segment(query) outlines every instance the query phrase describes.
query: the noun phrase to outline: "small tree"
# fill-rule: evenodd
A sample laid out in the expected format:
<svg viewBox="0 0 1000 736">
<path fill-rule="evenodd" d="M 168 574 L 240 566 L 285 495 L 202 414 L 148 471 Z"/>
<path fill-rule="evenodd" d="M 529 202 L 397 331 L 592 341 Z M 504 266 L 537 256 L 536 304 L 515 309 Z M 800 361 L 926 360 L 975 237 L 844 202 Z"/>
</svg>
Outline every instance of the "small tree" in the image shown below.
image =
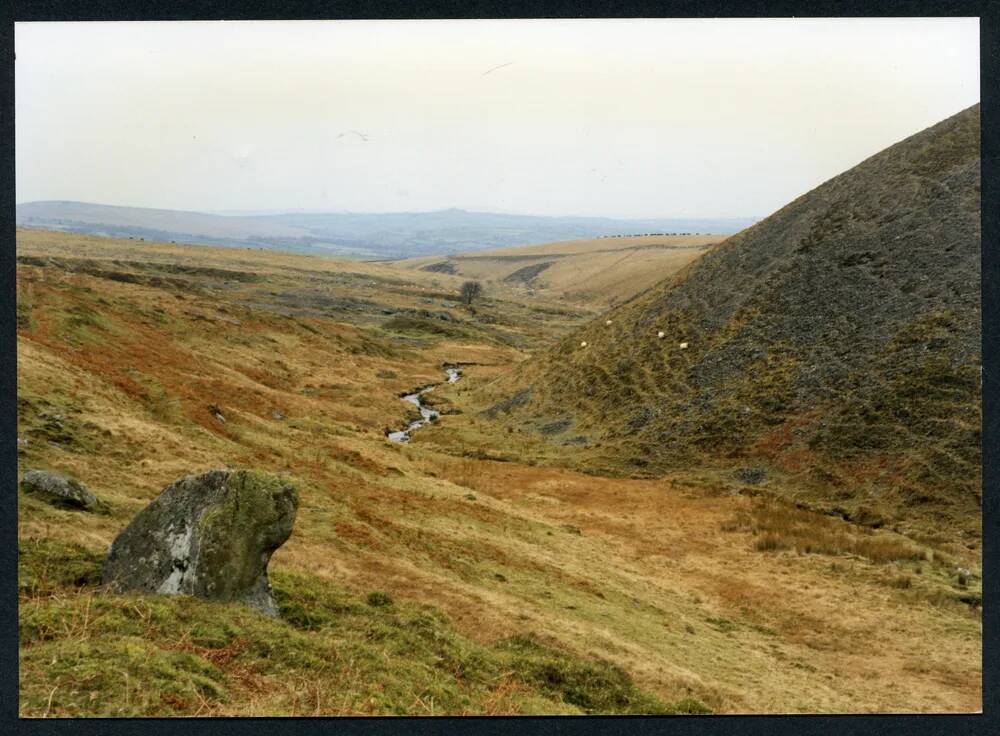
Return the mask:
<svg viewBox="0 0 1000 736">
<path fill-rule="evenodd" d="M 480 282 L 476 281 L 466 281 L 462 286 L 460 292 L 460 298 L 463 304 L 471 308 L 472 302 L 482 294 L 482 286 Z"/>
</svg>

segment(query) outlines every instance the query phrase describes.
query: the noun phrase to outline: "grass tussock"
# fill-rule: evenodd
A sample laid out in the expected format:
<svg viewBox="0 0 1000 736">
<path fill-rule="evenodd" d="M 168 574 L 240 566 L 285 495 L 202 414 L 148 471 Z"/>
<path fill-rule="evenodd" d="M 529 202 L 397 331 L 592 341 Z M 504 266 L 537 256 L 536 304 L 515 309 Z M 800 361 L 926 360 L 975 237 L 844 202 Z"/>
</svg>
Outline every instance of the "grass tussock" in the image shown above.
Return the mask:
<svg viewBox="0 0 1000 736">
<path fill-rule="evenodd" d="M 529 632 L 486 647 L 459 635 L 444 614 L 431 606 L 395 601 L 381 591 L 362 596 L 303 574 L 277 573 L 272 578 L 282 618 L 272 620 L 238 604 L 212 604 L 184 596 L 109 595 L 99 587 L 101 555 L 76 545 L 43 540 L 24 540 L 19 548 L 21 671 L 21 716 L 143 717 L 177 715 L 255 715 L 584 713 L 589 714 L 704 713 L 709 709 L 690 698 L 671 705 L 638 688 L 625 671 L 603 660 L 587 659 L 542 642 Z"/>
<path fill-rule="evenodd" d="M 778 500 L 755 498 L 748 505 L 737 510 L 733 517 L 722 524 L 721 529 L 728 532 L 743 531 L 754 535 L 753 548 L 758 551 L 794 550 L 800 554 L 855 555 L 876 563 L 921 561 L 925 558 L 925 551 L 907 538 L 887 532 L 877 532 L 871 529 L 848 524 L 842 521 L 793 507 Z"/>
</svg>

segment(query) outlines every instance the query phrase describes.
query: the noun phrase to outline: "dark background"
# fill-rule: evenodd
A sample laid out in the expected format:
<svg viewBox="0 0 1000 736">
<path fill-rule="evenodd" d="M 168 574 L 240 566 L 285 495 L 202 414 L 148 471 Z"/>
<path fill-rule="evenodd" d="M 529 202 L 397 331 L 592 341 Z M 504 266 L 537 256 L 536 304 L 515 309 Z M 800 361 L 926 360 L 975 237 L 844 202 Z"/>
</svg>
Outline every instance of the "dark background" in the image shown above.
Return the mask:
<svg viewBox="0 0 1000 736">
<path fill-rule="evenodd" d="M 665 733 L 812 734 L 1000 734 L 1000 685 L 997 668 L 997 614 L 993 607 L 1000 598 L 996 566 L 1000 533 L 1000 409 L 1000 363 L 1000 275 L 997 246 L 1000 229 L 1000 184 L 997 179 L 1000 144 L 994 123 L 998 114 L 998 85 L 1000 0 L 960 1 L 888 0 L 849 1 L 679 0 L 656 2 L 569 0 L 534 2 L 462 1 L 393 2 L 389 0 L 322 2 L 318 0 L 207 0 L 199 3 L 185 0 L 41 0 L 14 2 L 4 0 L 0 49 L 0 211 L 0 299 L 3 303 L 0 345 L 0 509 L 0 729 L 1 733 L 47 733 L 104 734 L 161 732 L 194 736 L 202 734 L 330 733 L 425 734 L 459 731 L 480 734 L 562 733 L 625 734 Z M 17 511 L 16 406 L 14 108 L 14 22 L 39 21 L 343 19 L 589 17 L 759 17 L 979 16 L 981 32 L 982 150 L 983 445 L 984 658 L 983 715 L 839 716 L 738 716 L 611 718 L 346 718 L 334 719 L 18 720 L 18 681 L 16 558 Z"/>
</svg>

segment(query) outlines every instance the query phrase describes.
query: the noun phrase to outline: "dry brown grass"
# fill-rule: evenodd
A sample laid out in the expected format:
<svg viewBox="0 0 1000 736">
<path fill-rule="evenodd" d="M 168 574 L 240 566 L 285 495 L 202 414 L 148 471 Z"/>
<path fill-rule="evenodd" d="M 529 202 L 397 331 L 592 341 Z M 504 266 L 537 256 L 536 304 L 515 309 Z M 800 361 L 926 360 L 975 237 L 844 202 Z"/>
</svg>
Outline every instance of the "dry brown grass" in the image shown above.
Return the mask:
<svg viewBox="0 0 1000 736">
<path fill-rule="evenodd" d="M 417 270 L 434 264 L 447 262 L 453 266 L 458 276 L 490 282 L 491 288 L 512 289 L 527 288 L 539 295 L 582 303 L 607 305 L 623 301 L 651 286 L 699 257 L 706 249 L 725 237 L 717 235 L 691 235 L 687 236 L 645 236 L 569 241 L 467 253 L 446 257 L 424 257 L 400 261 L 398 265 Z M 543 268 L 535 278 L 524 284 L 515 276 L 519 270 L 532 267 Z"/>
<path fill-rule="evenodd" d="M 721 526 L 722 531 L 748 531 L 755 537 L 754 548 L 759 551 L 794 550 L 800 554 L 857 555 L 876 563 L 923 560 L 928 552 L 901 535 L 886 531 L 877 532 L 873 529 L 851 524 L 812 512 L 801 510 L 779 500 L 756 498 L 746 507 L 741 508 Z"/>
<path fill-rule="evenodd" d="M 468 415 L 446 416 L 407 447 L 387 443 L 381 432 L 405 416 L 397 392 L 438 379 L 443 362 L 467 362 L 468 383 L 499 376 L 525 354 L 493 343 L 438 340 L 414 346 L 389 338 L 370 326 L 320 316 L 305 322 L 243 305 L 241 289 L 191 294 L 33 266 L 19 269 L 19 296 L 30 297 L 32 324 L 18 335 L 19 396 L 34 403 L 20 410 L 20 431 L 30 440 L 18 453 L 22 468 L 47 466 L 76 476 L 112 505 L 111 515 L 97 516 L 60 511 L 26 498 L 19 505 L 19 536 L 60 539 L 103 550 L 134 514 L 168 483 L 189 472 L 236 463 L 290 474 L 302 496 L 294 535 L 272 560 L 276 572 L 302 572 L 364 595 L 382 590 L 398 601 L 429 602 L 445 610 L 459 632 L 484 645 L 525 632 L 547 638 L 578 654 L 606 657 L 670 703 L 691 696 L 722 712 L 972 711 L 980 708 L 980 621 L 943 592 L 932 606 L 924 579 L 939 574 L 927 560 L 921 575 L 911 568 L 915 543 L 802 511 L 722 494 L 708 481 L 683 477 L 648 480 L 612 479 L 517 462 L 526 453 L 519 433 L 490 435 L 489 424 L 471 424 Z M 258 695 L 254 671 L 234 672 L 236 702 L 204 706 L 203 714 L 260 714 L 268 702 L 292 713 L 372 712 L 370 707 L 311 690 L 304 676 L 270 699 Z M 430 438 L 447 437 L 453 427 L 470 428 L 488 452 L 507 455 L 508 463 L 457 456 Z M 209 249 L 207 262 L 253 268 L 269 269 L 267 255 Z M 516 682 L 498 679 L 488 709 L 501 714 L 523 695 Z M 104 322 L 85 333 L 65 327 L 66 310 L 79 306 L 94 309 Z M 198 248 L 143 245 L 132 257 L 198 259 Z M 39 412 L 59 415 L 73 443 L 50 443 Z M 763 554 L 753 549 L 753 529 L 789 544 L 787 552 Z M 272 256 L 307 279 L 313 259 Z M 461 410 L 464 381 L 439 392 Z M 910 590 L 884 582 L 904 574 L 914 578 Z M 428 712 L 435 706 L 413 694 L 412 712 Z M 156 407 L 165 395 L 177 411 L 171 419 Z M 225 425 L 206 411 L 211 403 L 223 408 Z M 83 256 L 92 247 L 63 235 Z M 347 671 L 340 689 L 354 687 Z M 422 297 L 399 293 L 401 303 Z"/>
</svg>

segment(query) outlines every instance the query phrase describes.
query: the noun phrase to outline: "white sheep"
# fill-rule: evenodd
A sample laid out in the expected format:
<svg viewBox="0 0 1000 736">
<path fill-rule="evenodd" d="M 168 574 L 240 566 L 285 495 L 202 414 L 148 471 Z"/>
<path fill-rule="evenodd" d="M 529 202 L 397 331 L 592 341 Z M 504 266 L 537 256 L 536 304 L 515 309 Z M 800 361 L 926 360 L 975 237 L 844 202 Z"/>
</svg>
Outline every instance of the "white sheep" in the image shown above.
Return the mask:
<svg viewBox="0 0 1000 736">
<path fill-rule="evenodd" d="M 659 331 L 657 334 L 658 339 L 662 339 L 665 338 L 666 334 L 664 331 Z"/>
<path fill-rule="evenodd" d="M 688 348 L 688 342 L 682 342 L 679 344 L 679 348 L 683 350 Z"/>
<path fill-rule="evenodd" d="M 612 320 L 611 319 L 607 319 L 605 323 L 606 325 L 610 325 L 612 324 Z"/>
<path fill-rule="evenodd" d="M 582 341 L 580 344 L 580 346 L 584 348 L 587 347 L 588 343 L 586 341 Z"/>
</svg>

